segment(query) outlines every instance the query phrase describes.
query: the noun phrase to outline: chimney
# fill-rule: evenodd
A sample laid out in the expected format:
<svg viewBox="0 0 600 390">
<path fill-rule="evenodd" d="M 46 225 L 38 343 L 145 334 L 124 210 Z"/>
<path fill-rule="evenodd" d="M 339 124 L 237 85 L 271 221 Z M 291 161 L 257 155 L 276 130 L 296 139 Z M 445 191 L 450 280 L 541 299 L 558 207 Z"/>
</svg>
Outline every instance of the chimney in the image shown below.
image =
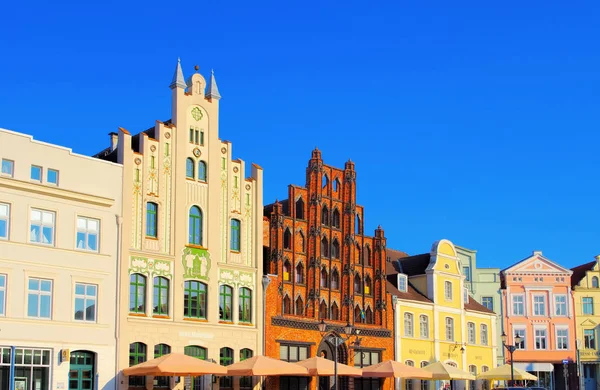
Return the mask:
<svg viewBox="0 0 600 390">
<path fill-rule="evenodd" d="M 110 151 L 112 152 L 113 151 L 117 148 L 118 140 L 118 133 L 114 132 L 110 132 L 109 135 L 111 139 Z"/>
</svg>

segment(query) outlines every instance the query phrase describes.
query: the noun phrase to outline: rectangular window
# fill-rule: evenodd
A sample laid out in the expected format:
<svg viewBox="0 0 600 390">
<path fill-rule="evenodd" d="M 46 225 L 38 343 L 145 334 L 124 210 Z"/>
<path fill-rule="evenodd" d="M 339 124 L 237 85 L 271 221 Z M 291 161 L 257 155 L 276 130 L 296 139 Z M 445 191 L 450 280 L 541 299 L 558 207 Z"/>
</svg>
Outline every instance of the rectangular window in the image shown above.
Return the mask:
<svg viewBox="0 0 600 390">
<path fill-rule="evenodd" d="M 6 159 L 2 159 L 1 171 L 2 175 L 13 177 L 14 175 L 14 161 Z"/>
<path fill-rule="evenodd" d="M 407 277 L 404 275 L 398 275 L 398 290 L 402 292 L 406 292 L 407 290 Z"/>
<path fill-rule="evenodd" d="M 584 348 L 587 349 L 596 349 L 595 336 L 595 330 L 593 329 L 585 329 L 584 332 Z"/>
<path fill-rule="evenodd" d="M 466 288 L 464 288 L 463 291 L 463 299 L 465 304 L 469 302 L 469 290 Z"/>
<path fill-rule="evenodd" d="M 515 316 L 523 316 L 524 314 L 524 295 L 520 294 L 522 295 L 512 295 L 513 307 L 512 314 Z"/>
<path fill-rule="evenodd" d="M 189 143 L 194 143 L 194 130 L 191 126 L 190 128 L 189 135 Z"/>
<path fill-rule="evenodd" d="M 523 327 L 518 329 L 514 329 L 514 335 L 516 336 L 520 336 L 521 340 L 521 342 L 517 344 L 515 343 L 516 350 L 517 349 L 522 350 L 526 349 L 526 331 Z"/>
<path fill-rule="evenodd" d="M 567 316 L 567 296 L 565 295 L 556 295 L 554 296 L 555 300 L 555 315 L 558 316 Z"/>
<path fill-rule="evenodd" d="M 195 133 L 195 142 L 194 142 L 197 146 L 199 143 L 199 132 L 196 128 Z"/>
<path fill-rule="evenodd" d="M 10 217 L 10 204 L 0 203 L 0 240 L 4 239 L 5 240 L 9 239 Z"/>
<path fill-rule="evenodd" d="M 290 345 L 280 345 L 280 360 L 291 362 L 297 362 L 303 360 L 308 359 L 309 355 L 308 346 Z"/>
<path fill-rule="evenodd" d="M 200 129 L 200 145 L 204 145 L 204 133 L 203 129 Z"/>
<path fill-rule="evenodd" d="M 76 238 L 77 242 L 77 249 L 83 250 L 87 250 L 97 252 L 98 248 L 99 235 L 100 231 L 99 229 L 100 221 L 96 219 L 89 218 L 83 217 L 77 217 L 77 234 Z"/>
<path fill-rule="evenodd" d="M 451 301 L 452 299 L 452 282 L 448 281 L 445 281 L 444 285 L 445 287 L 445 300 L 447 301 Z"/>
<path fill-rule="evenodd" d="M 474 344 L 476 343 L 475 324 L 471 322 L 468 322 L 467 324 L 468 336 L 468 343 L 470 344 Z"/>
<path fill-rule="evenodd" d="M 593 298 L 591 297 L 583 297 L 582 300 L 582 310 L 584 315 L 593 315 L 594 313 Z"/>
<path fill-rule="evenodd" d="M 481 324 L 480 327 L 480 344 L 483 345 L 487 346 L 488 344 L 488 329 L 487 325 L 483 324 Z"/>
<path fill-rule="evenodd" d="M 482 305 L 486 307 L 488 309 L 492 311 L 494 310 L 493 297 L 485 296 L 487 297 L 482 297 Z"/>
<path fill-rule="evenodd" d="M 7 276 L 5 275 L 0 274 L 0 316 L 5 316 L 6 314 L 6 282 Z"/>
<path fill-rule="evenodd" d="M 465 277 L 465 281 L 470 281 L 470 267 L 468 266 L 464 266 L 463 269 L 463 274 Z"/>
<path fill-rule="evenodd" d="M 532 313 L 536 316 L 546 316 L 546 303 L 545 296 L 543 295 L 534 295 L 533 297 L 534 313 Z"/>
<path fill-rule="evenodd" d="M 58 185 L 59 175 L 59 171 L 54 169 L 48 169 L 47 174 L 47 183 L 51 184 Z"/>
<path fill-rule="evenodd" d="M 449 341 L 454 341 L 454 329 L 453 324 L 454 326 L 453 318 L 449 317 L 446 317 L 445 321 L 446 329 L 446 340 Z"/>
<path fill-rule="evenodd" d="M 28 317 L 50 319 L 52 311 L 52 281 L 50 280 L 34 278 L 29 278 L 28 283 L 28 308 L 27 306 Z"/>
<path fill-rule="evenodd" d="M 568 329 L 557 329 L 556 332 L 556 341 L 557 349 L 560 350 L 567 350 L 568 348 Z"/>
<path fill-rule="evenodd" d="M 547 330 L 545 329 L 535 329 L 535 349 L 538 350 L 543 350 L 547 349 Z"/>
<path fill-rule="evenodd" d="M 54 244 L 55 213 L 54 212 L 37 209 L 31 209 L 30 230 L 30 242 L 50 245 Z"/>
<path fill-rule="evenodd" d="M 97 304 L 97 285 L 77 283 L 75 285 L 75 308 L 74 319 L 81 321 L 96 322 Z"/>
<path fill-rule="evenodd" d="M 241 243 L 240 235 L 241 223 L 240 221 L 236 219 L 232 219 L 231 222 L 231 229 L 230 246 L 232 251 L 236 251 L 239 252 L 240 250 L 240 241 Z"/>
<path fill-rule="evenodd" d="M 42 167 L 34 165 L 32 165 L 31 168 L 31 174 L 30 176 L 31 180 L 41 182 L 42 180 Z"/>
<path fill-rule="evenodd" d="M 409 337 L 413 337 L 414 333 L 413 326 L 413 314 L 409 313 L 405 313 L 404 316 L 404 336 Z"/>
<path fill-rule="evenodd" d="M 155 203 L 149 202 L 147 203 L 146 218 L 146 236 L 156 238 L 157 236 L 157 217 L 158 205 Z"/>
<path fill-rule="evenodd" d="M 420 315 L 420 337 L 426 340 L 429 336 L 428 320 L 428 316 L 424 315 Z"/>
</svg>

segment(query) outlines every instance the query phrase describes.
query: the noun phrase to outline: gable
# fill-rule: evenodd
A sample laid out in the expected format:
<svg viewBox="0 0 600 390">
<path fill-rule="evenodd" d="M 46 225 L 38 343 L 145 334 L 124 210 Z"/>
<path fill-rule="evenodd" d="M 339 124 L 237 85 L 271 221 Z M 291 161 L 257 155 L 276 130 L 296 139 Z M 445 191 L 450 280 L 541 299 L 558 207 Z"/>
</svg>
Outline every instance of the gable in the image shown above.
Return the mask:
<svg viewBox="0 0 600 390">
<path fill-rule="evenodd" d="M 458 255 L 453 243 L 446 239 L 443 239 L 434 243 L 430 252 L 431 260 L 427 269 L 453 274 L 459 276 L 461 275 L 461 268 L 459 264 L 459 260 Z"/>
<path fill-rule="evenodd" d="M 584 326 L 596 326 L 597 324 L 597 323 L 590 319 L 586 319 L 579 325 Z"/>
<path fill-rule="evenodd" d="M 572 271 L 563 267 L 543 256 L 541 252 L 534 252 L 533 256 L 529 257 L 514 265 L 504 270 L 503 273 L 533 273 L 556 274 L 571 275 Z"/>
</svg>

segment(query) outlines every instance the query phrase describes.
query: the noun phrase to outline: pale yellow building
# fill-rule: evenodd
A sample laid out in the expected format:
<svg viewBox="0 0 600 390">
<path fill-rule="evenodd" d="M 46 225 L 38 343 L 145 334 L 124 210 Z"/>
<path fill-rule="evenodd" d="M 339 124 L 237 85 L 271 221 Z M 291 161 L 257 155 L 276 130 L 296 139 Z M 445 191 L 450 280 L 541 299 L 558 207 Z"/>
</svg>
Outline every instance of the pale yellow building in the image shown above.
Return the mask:
<svg viewBox="0 0 600 390">
<path fill-rule="evenodd" d="M 172 96 L 172 117 L 166 122 L 156 121 L 154 126 L 135 135 L 122 128 L 111 136 L 111 146 L 96 156 L 123 164 L 123 216 L 121 252 L 122 260 L 119 270 L 119 324 L 117 365 L 119 370 L 170 352 L 180 352 L 202 359 L 210 359 L 225 365 L 262 353 L 263 306 L 262 267 L 262 169 L 256 165 L 251 166 L 251 177 L 246 178 L 246 164 L 241 160 L 232 160 L 232 143 L 219 139 L 219 93 L 213 74 L 207 84 L 204 77 L 196 71 L 186 82 L 179 62 L 171 84 Z M 126 377 L 120 374 L 120 389 L 182 388 L 183 383 L 177 384 L 175 379 L 154 377 Z M 252 388 L 257 380 L 225 377 L 211 385 L 211 378 L 203 377 L 194 382 L 194 388 Z"/>
<path fill-rule="evenodd" d="M 388 250 L 388 290 L 394 297 L 394 307 L 395 321 L 394 325 L 396 360 L 411 365 L 421 367 L 440 361 L 477 375 L 496 366 L 497 345 L 495 336 L 496 314 L 470 297 L 464 283 L 466 278 L 462 274 L 458 255 L 452 242 L 444 239 L 433 244 L 430 253 L 413 256 L 409 256 L 402 252 Z M 441 381 L 402 381 L 402 385 L 406 390 L 427 389 L 434 384 L 436 388 L 440 388 L 445 384 Z M 470 389 L 480 389 L 488 384 L 475 381 L 469 383 Z M 454 389 L 463 389 L 466 381 L 458 381 L 452 384 Z"/>
<path fill-rule="evenodd" d="M 121 209 L 122 169 L 120 165 L 76 154 L 69 149 L 33 140 L 31 136 L 0 129 L 0 389 L 9 389 L 11 347 L 14 347 L 15 384 L 29 390 L 70 389 L 111 389 L 115 387 L 115 347 L 117 242 Z"/>
</svg>

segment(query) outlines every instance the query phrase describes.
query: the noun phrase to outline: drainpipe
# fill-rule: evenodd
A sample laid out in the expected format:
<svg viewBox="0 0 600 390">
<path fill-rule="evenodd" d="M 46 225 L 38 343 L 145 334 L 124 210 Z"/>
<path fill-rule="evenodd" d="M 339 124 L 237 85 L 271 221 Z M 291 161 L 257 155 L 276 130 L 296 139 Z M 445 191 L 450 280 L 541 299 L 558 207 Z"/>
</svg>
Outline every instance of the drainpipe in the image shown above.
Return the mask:
<svg viewBox="0 0 600 390">
<path fill-rule="evenodd" d="M 398 326 L 398 322 L 396 316 L 396 308 L 398 297 L 392 294 L 393 323 L 393 336 L 394 356 L 394 360 L 398 361 L 400 357 L 397 345 L 397 341 L 396 337 L 397 337 L 399 331 Z M 398 378 L 394 378 L 394 389 L 397 389 L 399 380 Z"/>
<path fill-rule="evenodd" d="M 120 375 L 119 377 L 119 355 L 120 347 L 119 349 L 120 337 L 120 311 L 121 307 L 120 300 L 121 300 L 120 287 L 121 280 L 120 280 L 122 240 L 121 234 L 123 219 L 121 215 L 116 215 L 117 229 L 117 245 L 116 268 L 116 303 L 115 328 L 115 385 L 114 389 L 119 390 Z"/>
</svg>

